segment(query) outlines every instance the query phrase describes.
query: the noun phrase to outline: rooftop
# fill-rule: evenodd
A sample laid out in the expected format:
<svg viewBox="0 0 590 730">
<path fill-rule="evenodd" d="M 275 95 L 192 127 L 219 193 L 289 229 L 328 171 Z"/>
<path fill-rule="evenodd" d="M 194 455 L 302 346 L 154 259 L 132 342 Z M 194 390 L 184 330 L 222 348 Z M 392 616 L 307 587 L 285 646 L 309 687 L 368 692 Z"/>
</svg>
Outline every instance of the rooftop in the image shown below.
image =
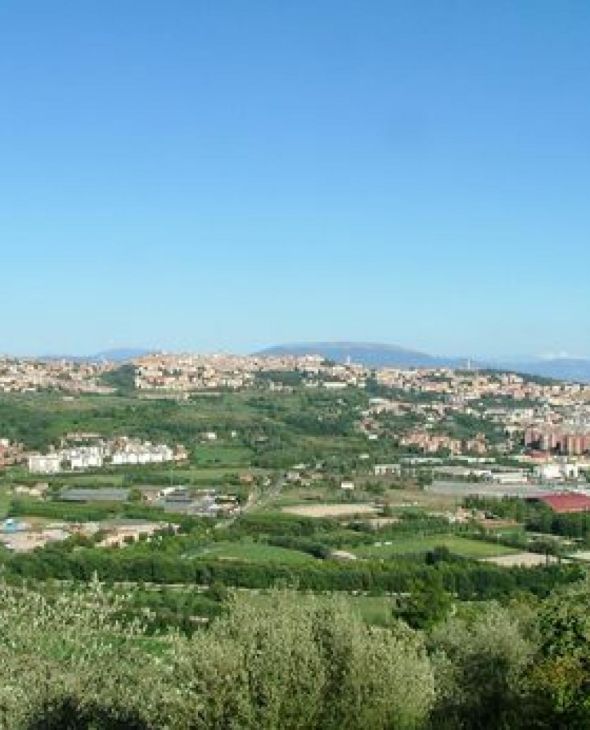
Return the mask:
<svg viewBox="0 0 590 730">
<path fill-rule="evenodd" d="M 574 493 L 561 493 L 557 494 L 543 495 L 537 498 L 549 507 L 555 512 L 560 513 L 566 513 L 588 511 L 590 510 L 590 497 L 582 494 Z"/>
</svg>

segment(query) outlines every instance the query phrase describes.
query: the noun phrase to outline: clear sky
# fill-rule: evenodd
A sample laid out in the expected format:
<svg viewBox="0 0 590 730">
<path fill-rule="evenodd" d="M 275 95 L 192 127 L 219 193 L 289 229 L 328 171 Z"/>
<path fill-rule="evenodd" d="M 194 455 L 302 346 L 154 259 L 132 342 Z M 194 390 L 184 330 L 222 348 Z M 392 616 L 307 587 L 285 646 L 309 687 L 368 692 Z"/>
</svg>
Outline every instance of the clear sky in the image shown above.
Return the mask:
<svg viewBox="0 0 590 730">
<path fill-rule="evenodd" d="M 1 0 L 0 17 L 0 353 L 86 353 L 121 345 L 176 349 L 245 351 L 278 342 L 345 339 L 389 342 L 441 354 L 490 355 L 567 353 L 590 356 L 590 4 L 585 0 L 414 1 L 272 0 Z"/>
</svg>

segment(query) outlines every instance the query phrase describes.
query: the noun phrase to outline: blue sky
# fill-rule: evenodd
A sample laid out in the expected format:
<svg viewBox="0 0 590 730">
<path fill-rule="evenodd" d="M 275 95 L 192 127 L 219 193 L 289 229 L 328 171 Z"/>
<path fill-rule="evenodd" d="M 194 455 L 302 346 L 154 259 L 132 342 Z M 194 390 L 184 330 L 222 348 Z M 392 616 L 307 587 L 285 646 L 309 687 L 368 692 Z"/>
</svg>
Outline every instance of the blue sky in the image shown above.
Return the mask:
<svg viewBox="0 0 590 730">
<path fill-rule="evenodd" d="M 284 341 L 340 339 L 390 342 L 442 354 L 490 355 L 567 353 L 590 356 L 589 294 L 590 246 L 590 5 L 585 0 L 480 2 L 304 0 L 294 3 L 248 0 L 4 0 L 0 5 L 0 353 L 88 352 L 123 345 L 202 350 L 247 350 Z"/>
</svg>

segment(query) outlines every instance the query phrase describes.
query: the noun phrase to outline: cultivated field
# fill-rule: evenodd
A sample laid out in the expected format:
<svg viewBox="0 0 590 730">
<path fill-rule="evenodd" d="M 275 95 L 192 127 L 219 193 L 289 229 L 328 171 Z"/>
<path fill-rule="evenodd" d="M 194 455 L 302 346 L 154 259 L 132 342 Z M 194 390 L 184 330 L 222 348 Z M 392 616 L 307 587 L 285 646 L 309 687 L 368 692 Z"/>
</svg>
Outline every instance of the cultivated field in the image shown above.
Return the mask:
<svg viewBox="0 0 590 730">
<path fill-rule="evenodd" d="M 209 545 L 187 555 L 187 557 L 206 559 L 211 558 L 225 560 L 232 560 L 264 564 L 308 564 L 317 560 L 310 555 L 299 551 L 247 540 L 236 542 L 221 542 Z"/>
<path fill-rule="evenodd" d="M 319 518 L 326 517 L 346 517 L 358 515 L 373 515 L 378 513 L 379 511 L 376 507 L 370 504 L 362 503 L 357 504 L 351 503 L 341 503 L 329 504 L 307 504 L 284 507 L 282 511 L 291 514 L 308 517 L 315 517 Z"/>
<path fill-rule="evenodd" d="M 517 551 L 513 548 L 449 534 L 417 536 L 413 535 L 405 538 L 379 542 L 372 545 L 364 545 L 356 547 L 352 550 L 358 557 L 387 559 L 406 554 L 421 554 L 439 547 L 445 547 L 452 553 L 466 558 L 487 559 L 502 556 L 510 556 Z"/>
</svg>

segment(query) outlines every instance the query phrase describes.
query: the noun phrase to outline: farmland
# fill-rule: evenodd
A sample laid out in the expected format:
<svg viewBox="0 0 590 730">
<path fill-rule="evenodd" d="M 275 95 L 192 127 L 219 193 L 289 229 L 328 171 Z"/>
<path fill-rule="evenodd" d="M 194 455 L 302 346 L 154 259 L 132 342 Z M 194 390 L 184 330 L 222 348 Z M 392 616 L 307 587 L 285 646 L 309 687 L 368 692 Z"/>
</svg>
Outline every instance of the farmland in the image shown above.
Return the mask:
<svg viewBox="0 0 590 730">
<path fill-rule="evenodd" d="M 360 546 L 354 549 L 354 553 L 360 557 L 380 559 L 388 559 L 402 555 L 423 554 L 440 547 L 446 548 L 450 553 L 461 557 L 478 559 L 502 556 L 517 553 L 516 549 L 506 546 L 467 538 L 456 535 L 443 535 L 411 536 L 406 538 L 380 542 L 374 545 Z"/>
<path fill-rule="evenodd" d="M 186 554 L 187 558 L 212 558 L 223 560 L 243 561 L 247 563 L 264 564 L 299 565 L 313 563 L 315 558 L 302 552 L 248 540 L 243 540 L 234 542 L 222 542 L 204 546 L 193 552 Z"/>
<path fill-rule="evenodd" d="M 283 512 L 290 514 L 311 517 L 316 517 L 320 518 L 325 517 L 342 517 L 369 516 L 377 514 L 378 510 L 374 505 L 362 503 L 351 502 L 342 504 L 337 503 L 331 504 L 305 504 L 283 507 Z"/>
</svg>

